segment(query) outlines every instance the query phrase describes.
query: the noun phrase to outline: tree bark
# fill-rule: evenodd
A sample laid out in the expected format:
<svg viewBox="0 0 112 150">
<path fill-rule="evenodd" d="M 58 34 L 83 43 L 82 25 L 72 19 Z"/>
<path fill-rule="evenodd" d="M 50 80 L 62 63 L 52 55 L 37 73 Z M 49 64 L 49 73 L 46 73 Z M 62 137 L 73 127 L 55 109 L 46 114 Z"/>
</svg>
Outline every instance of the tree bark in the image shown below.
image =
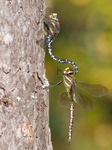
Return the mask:
<svg viewBox="0 0 112 150">
<path fill-rule="evenodd" d="M 49 99 L 48 82 L 45 77 L 44 60 L 45 56 L 44 49 L 40 48 L 36 43 L 37 35 L 38 31 L 43 27 L 42 21 L 44 17 L 45 11 L 45 6 L 43 0 L 18 0 L 20 1 L 12 0 L 0 0 L 0 150 L 52 150 L 51 135 L 49 127 Z"/>
</svg>

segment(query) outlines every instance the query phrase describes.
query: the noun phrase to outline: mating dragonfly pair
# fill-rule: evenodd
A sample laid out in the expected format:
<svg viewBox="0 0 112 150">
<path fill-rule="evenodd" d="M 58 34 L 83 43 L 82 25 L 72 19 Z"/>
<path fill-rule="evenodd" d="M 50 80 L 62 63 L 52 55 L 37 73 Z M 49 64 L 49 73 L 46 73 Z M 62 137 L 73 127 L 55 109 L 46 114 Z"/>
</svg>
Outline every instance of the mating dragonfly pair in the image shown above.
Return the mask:
<svg viewBox="0 0 112 150">
<path fill-rule="evenodd" d="M 37 40 L 36 44 L 37 43 L 39 46 L 43 47 L 41 46 L 45 47 L 48 46 L 48 51 L 52 59 L 60 63 L 68 63 L 72 65 L 75 69 L 74 73 L 73 71 L 74 74 L 78 73 L 78 68 L 76 64 L 72 61 L 67 59 L 62 59 L 58 58 L 53 54 L 52 49 L 52 44 L 54 40 L 58 35 L 60 31 L 60 25 L 59 20 L 57 14 L 58 13 L 52 13 L 52 11 L 49 7 L 47 10 L 46 8 L 46 13 L 45 17 L 43 21 L 44 23 L 44 30 L 41 31 L 40 29 L 40 32 L 42 35 L 42 31 L 44 36 L 43 39 Z"/>
<path fill-rule="evenodd" d="M 47 9 L 46 14 L 44 21 L 44 39 L 41 39 L 37 41 L 38 46 L 39 45 L 43 45 L 44 47 L 48 46 L 48 51 L 53 60 L 54 60 L 60 63 L 68 63 L 72 65 L 75 69 L 75 71 L 69 68 L 66 68 L 63 73 L 62 71 L 63 81 L 62 79 L 59 83 L 55 84 L 58 85 L 63 82 L 64 82 L 66 90 L 67 91 L 60 94 L 59 102 L 64 106 L 68 106 L 66 105 L 70 104 L 70 119 L 69 126 L 68 139 L 69 143 L 71 142 L 72 132 L 73 123 L 74 117 L 74 102 L 78 104 L 80 106 L 85 110 L 93 110 L 94 108 L 94 106 L 92 102 L 88 97 L 81 93 L 81 91 L 82 91 L 92 96 L 97 97 L 105 96 L 108 92 L 108 89 L 105 87 L 101 85 L 97 85 L 89 84 L 81 82 L 77 82 L 74 77 L 73 74 L 75 74 L 78 72 L 78 68 L 76 64 L 74 62 L 67 59 L 64 59 L 62 60 L 58 58 L 53 54 L 52 49 L 52 45 L 53 41 L 58 35 L 60 31 L 60 25 L 59 20 L 57 16 L 57 13 L 52 13 L 50 9 Z"/>
<path fill-rule="evenodd" d="M 91 96 L 96 97 L 100 97 L 104 96 L 108 94 L 108 89 L 105 87 L 101 85 L 95 84 L 90 84 L 76 81 L 73 75 L 74 73 L 74 71 L 68 67 L 68 68 L 65 69 L 63 73 L 60 69 L 61 74 L 62 72 L 63 79 L 58 83 L 54 85 L 60 85 L 63 81 L 66 89 L 66 91 L 61 93 L 59 97 L 59 101 L 61 105 L 66 107 L 67 106 L 69 105 L 70 107 L 70 119 L 69 123 L 68 140 L 69 144 L 71 143 L 72 131 L 73 124 L 74 118 L 74 102 L 76 103 L 85 110 L 88 111 L 90 111 L 94 109 L 94 106 L 91 100 L 85 95 L 80 91 L 82 91 Z"/>
</svg>

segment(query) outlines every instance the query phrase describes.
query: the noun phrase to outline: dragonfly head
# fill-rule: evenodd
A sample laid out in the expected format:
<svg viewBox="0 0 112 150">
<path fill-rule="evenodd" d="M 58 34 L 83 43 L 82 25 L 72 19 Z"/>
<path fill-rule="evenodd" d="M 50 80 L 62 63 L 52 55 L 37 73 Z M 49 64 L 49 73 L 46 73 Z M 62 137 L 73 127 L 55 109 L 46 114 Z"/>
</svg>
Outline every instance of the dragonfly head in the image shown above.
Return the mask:
<svg viewBox="0 0 112 150">
<path fill-rule="evenodd" d="M 49 18 L 58 22 L 59 20 L 57 16 L 57 13 L 51 13 L 53 14 L 49 15 Z"/>
<path fill-rule="evenodd" d="M 67 67 L 67 69 L 66 67 L 63 73 L 65 74 L 69 74 L 70 75 L 74 74 L 74 70 L 70 69 L 72 68 Z"/>
</svg>

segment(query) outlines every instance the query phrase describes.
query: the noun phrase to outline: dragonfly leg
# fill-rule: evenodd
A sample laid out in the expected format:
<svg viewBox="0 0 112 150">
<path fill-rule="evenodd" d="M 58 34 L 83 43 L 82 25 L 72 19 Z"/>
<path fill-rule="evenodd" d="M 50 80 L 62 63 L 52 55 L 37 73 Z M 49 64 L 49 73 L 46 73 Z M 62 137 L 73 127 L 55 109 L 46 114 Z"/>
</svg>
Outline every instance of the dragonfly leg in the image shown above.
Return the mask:
<svg viewBox="0 0 112 150">
<path fill-rule="evenodd" d="M 51 83 L 51 84 L 53 84 L 48 87 L 53 87 L 59 85 L 64 81 L 63 80 L 59 81 L 59 82 L 55 84 Z"/>
</svg>

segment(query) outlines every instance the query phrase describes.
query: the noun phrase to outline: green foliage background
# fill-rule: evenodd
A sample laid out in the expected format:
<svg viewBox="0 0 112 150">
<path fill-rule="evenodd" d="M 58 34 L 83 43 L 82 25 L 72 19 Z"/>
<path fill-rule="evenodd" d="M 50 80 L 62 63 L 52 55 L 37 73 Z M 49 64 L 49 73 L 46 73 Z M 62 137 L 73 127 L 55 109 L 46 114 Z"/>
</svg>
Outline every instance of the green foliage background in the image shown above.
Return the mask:
<svg viewBox="0 0 112 150">
<path fill-rule="evenodd" d="M 85 112 L 75 105 L 75 115 L 73 133 L 72 138 L 72 142 L 70 148 L 68 145 L 67 138 L 69 122 L 69 108 L 64 108 L 60 106 L 58 102 L 58 98 L 60 93 L 65 90 L 64 84 L 51 88 L 50 89 L 50 124 L 54 149 L 55 150 L 92 150 L 112 150 L 112 92 L 111 94 L 112 88 L 112 1 L 110 0 L 53 0 L 52 4 L 54 12 L 58 13 L 59 18 L 61 26 L 61 30 L 59 36 L 55 40 L 53 44 L 53 51 L 58 58 L 65 58 L 74 61 L 77 65 L 79 69 L 78 74 L 74 76 L 78 80 L 89 83 L 98 83 L 106 86 L 110 91 L 109 95 L 105 97 L 101 98 L 92 99 L 94 102 L 95 110 L 90 112 Z M 57 67 L 61 65 L 52 60 L 47 51 L 46 54 L 46 74 L 49 81 L 50 82 L 56 83 L 62 79 L 56 76 Z M 66 67 L 68 67 L 68 64 L 64 64 L 62 67 L 62 71 Z"/>
</svg>

